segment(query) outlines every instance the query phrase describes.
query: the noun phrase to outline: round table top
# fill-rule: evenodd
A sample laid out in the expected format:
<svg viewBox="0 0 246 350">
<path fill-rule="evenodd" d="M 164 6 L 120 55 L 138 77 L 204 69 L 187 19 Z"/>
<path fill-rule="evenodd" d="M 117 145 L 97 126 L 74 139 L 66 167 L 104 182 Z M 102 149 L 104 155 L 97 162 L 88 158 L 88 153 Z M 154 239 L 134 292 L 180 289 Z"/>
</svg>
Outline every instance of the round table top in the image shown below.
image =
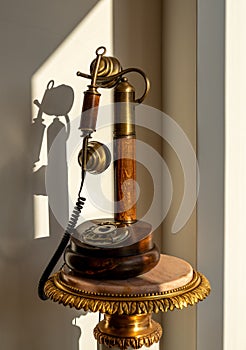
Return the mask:
<svg viewBox="0 0 246 350">
<path fill-rule="evenodd" d="M 123 280 L 107 280 L 89 279 L 76 275 L 72 272 L 62 270 L 60 277 L 65 284 L 88 293 L 119 295 L 132 295 L 161 293 L 180 288 L 188 284 L 193 279 L 193 269 L 189 263 L 177 257 L 161 254 L 159 263 L 151 270 L 143 275 Z"/>
<path fill-rule="evenodd" d="M 87 279 L 74 274 L 71 270 L 63 269 L 52 275 L 46 283 L 44 290 L 47 297 L 56 302 L 61 303 L 65 306 L 75 307 L 77 309 L 81 309 L 110 314 L 128 315 L 164 312 L 177 308 L 181 309 L 189 305 L 193 305 L 207 297 L 210 292 L 210 284 L 206 277 L 200 273 L 192 269 L 191 265 L 185 261 L 176 257 L 165 255 L 161 255 L 159 263 L 150 271 L 142 275 L 124 280 L 105 280 Z"/>
</svg>

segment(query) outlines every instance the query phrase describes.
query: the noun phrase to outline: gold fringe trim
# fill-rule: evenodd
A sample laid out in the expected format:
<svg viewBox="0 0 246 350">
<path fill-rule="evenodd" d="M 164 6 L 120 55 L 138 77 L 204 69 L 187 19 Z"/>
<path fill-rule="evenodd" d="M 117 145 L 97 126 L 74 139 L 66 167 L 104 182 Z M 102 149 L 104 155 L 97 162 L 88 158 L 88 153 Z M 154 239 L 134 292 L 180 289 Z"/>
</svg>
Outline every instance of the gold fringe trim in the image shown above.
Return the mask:
<svg viewBox="0 0 246 350">
<path fill-rule="evenodd" d="M 77 309 L 82 309 L 86 311 L 106 313 L 109 314 L 129 315 L 138 314 L 165 312 L 175 309 L 182 309 L 189 305 L 193 305 L 205 299 L 210 294 L 210 284 L 206 277 L 200 273 L 194 271 L 193 280 L 185 286 L 162 293 L 127 295 L 114 294 L 114 295 L 99 293 L 93 293 L 81 290 L 70 286 L 64 283 L 59 277 L 60 276 L 59 272 L 51 276 L 45 285 L 45 293 L 48 298 L 65 306 L 75 307 Z"/>
</svg>

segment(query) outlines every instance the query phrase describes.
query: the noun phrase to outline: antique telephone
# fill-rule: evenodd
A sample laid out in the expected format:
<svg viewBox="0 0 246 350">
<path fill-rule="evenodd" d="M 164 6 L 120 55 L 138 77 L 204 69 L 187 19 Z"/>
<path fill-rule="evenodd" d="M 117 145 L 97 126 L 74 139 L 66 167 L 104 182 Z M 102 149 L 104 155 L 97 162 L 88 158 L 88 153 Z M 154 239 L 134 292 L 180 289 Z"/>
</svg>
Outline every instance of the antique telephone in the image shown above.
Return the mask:
<svg viewBox="0 0 246 350">
<path fill-rule="evenodd" d="M 78 156 L 78 160 L 81 167 L 81 183 L 76 204 L 63 237 L 56 251 L 41 277 L 38 290 L 40 298 L 44 300 L 47 298 L 44 292 L 44 286 L 52 271 L 64 251 L 65 266 L 70 269 L 76 274 L 89 278 L 124 279 L 142 274 L 150 270 L 158 263 L 160 255 L 152 239 L 152 229 L 150 224 L 137 220 L 136 209 L 136 178 L 135 141 L 136 137 L 135 124 L 135 105 L 143 101 L 149 90 L 149 81 L 142 70 L 135 68 L 130 68 L 123 70 L 118 60 L 114 57 L 105 57 L 106 49 L 103 47 L 99 47 L 96 51 L 97 58 L 92 61 L 90 69 L 91 76 L 78 71 L 77 75 L 91 80 L 88 90 L 84 92 L 84 99 L 80 125 L 83 141 L 82 148 Z M 97 88 L 114 88 L 114 195 L 115 199 L 114 218 L 98 219 L 87 221 L 76 227 L 77 221 L 86 199 L 81 195 L 86 173 L 98 174 L 104 171 L 109 165 L 111 161 L 110 152 L 106 146 L 96 141 L 90 141 L 92 133 L 96 130 L 96 126 L 100 95 Z M 134 87 L 129 83 L 125 75 L 131 72 L 135 72 L 141 75 L 145 82 L 145 90 L 142 96 L 136 100 Z"/>
<path fill-rule="evenodd" d="M 149 82 L 142 70 L 135 68 L 122 69 L 117 58 L 104 56 L 106 49 L 100 46 L 96 51 L 96 58 L 92 61 L 89 75 L 80 72 L 76 75 L 92 80 L 84 97 L 80 127 L 83 139 L 82 148 L 78 156 L 79 163 L 81 167 L 81 183 L 76 204 L 62 239 L 40 280 L 38 290 L 39 297 L 43 300 L 50 299 L 63 305 L 94 312 L 104 313 L 104 320 L 100 321 L 94 329 L 94 335 L 99 344 L 109 348 L 138 349 L 144 345 L 149 346 L 160 340 L 162 333 L 161 325 L 152 319 L 152 313 L 163 312 L 193 305 L 207 297 L 210 292 L 210 284 L 204 275 L 194 270 L 188 262 L 173 256 L 160 254 L 152 239 L 152 228 L 150 224 L 137 219 L 136 210 L 136 171 L 135 148 L 136 135 L 135 126 L 135 106 L 143 101 L 149 90 Z M 81 194 L 86 174 L 99 174 L 107 168 L 112 160 L 108 147 L 96 141 L 90 141 L 92 133 L 96 130 L 96 126 L 100 95 L 97 88 L 114 88 L 114 150 L 113 154 L 114 172 L 114 218 L 89 220 L 76 227 L 85 199 Z M 134 71 L 144 78 L 145 90 L 141 98 L 135 99 L 135 91 L 125 75 Z M 51 274 L 55 266 L 64 252 L 64 264 L 58 272 Z"/>
</svg>

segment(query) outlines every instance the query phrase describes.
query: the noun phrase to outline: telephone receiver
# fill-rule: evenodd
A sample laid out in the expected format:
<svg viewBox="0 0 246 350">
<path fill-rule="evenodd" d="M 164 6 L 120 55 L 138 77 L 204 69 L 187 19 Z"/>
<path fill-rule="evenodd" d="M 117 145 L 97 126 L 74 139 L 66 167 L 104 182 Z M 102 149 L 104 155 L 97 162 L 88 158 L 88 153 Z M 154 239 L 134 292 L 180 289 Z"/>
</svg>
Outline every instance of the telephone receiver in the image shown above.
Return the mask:
<svg viewBox="0 0 246 350">
<path fill-rule="evenodd" d="M 160 256 L 159 252 L 152 239 L 152 228 L 150 224 L 137 219 L 136 206 L 136 160 L 135 156 L 136 150 L 135 107 L 144 100 L 150 88 L 150 83 L 144 72 L 137 68 L 128 68 L 123 70 L 117 58 L 105 56 L 106 47 L 99 47 L 96 51 L 96 57 L 90 65 L 90 75 L 78 71 L 76 75 L 91 80 L 84 97 L 80 124 L 79 128 L 82 134 L 82 148 L 78 156 L 78 161 L 81 168 L 81 182 L 78 194 L 78 198 L 64 234 L 58 247 L 40 279 L 38 290 L 39 297 L 43 300 L 47 299 L 45 292 L 45 284 L 62 254 L 64 254 L 64 262 L 63 271 L 71 271 L 73 275 L 96 279 L 124 279 L 140 275 L 152 269 L 158 263 Z M 81 195 L 86 174 L 96 175 L 105 171 L 111 162 L 111 155 L 107 146 L 94 140 L 90 140 L 96 127 L 100 98 L 99 88 L 114 88 L 114 128 L 113 133 L 114 143 L 113 159 L 114 165 L 114 212 L 112 218 L 96 219 L 86 221 L 76 227 L 78 220 L 86 199 Z M 130 84 L 126 76 L 129 72 L 134 72 L 143 76 L 145 87 L 142 96 L 136 99 L 134 87 Z"/>
</svg>

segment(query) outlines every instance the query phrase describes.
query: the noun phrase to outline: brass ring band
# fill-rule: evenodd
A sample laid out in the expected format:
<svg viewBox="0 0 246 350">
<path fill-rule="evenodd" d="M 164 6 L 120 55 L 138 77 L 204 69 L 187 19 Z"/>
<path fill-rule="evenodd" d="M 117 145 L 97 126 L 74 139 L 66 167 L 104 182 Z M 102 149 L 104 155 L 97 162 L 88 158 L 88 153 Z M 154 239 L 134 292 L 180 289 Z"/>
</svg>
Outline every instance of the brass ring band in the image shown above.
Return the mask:
<svg viewBox="0 0 246 350">
<path fill-rule="evenodd" d="M 161 293 L 129 295 L 108 294 L 87 292 L 71 286 L 66 285 L 61 279 L 59 272 L 51 276 L 45 285 L 45 293 L 47 297 L 56 302 L 78 309 L 90 310 L 92 312 L 99 312 L 111 314 L 125 314 L 127 315 L 148 313 L 152 312 L 156 313 L 160 311 L 165 312 L 176 308 L 181 309 L 189 305 L 193 305 L 207 297 L 210 292 L 210 284 L 206 277 L 198 272 L 194 272 L 192 281 L 186 285 L 180 288 Z"/>
<path fill-rule="evenodd" d="M 98 343 L 102 344 L 110 348 L 119 348 L 123 350 L 128 348 L 137 349 L 141 348 L 143 345 L 149 347 L 155 343 L 158 343 L 162 335 L 162 328 L 159 323 L 156 322 L 151 319 L 151 315 L 147 314 L 145 315 L 127 316 L 123 319 L 119 316 L 114 316 L 104 315 L 106 316 L 105 320 L 101 321 L 94 329 L 94 336 Z M 148 322 L 144 324 L 145 319 L 148 318 Z"/>
</svg>

